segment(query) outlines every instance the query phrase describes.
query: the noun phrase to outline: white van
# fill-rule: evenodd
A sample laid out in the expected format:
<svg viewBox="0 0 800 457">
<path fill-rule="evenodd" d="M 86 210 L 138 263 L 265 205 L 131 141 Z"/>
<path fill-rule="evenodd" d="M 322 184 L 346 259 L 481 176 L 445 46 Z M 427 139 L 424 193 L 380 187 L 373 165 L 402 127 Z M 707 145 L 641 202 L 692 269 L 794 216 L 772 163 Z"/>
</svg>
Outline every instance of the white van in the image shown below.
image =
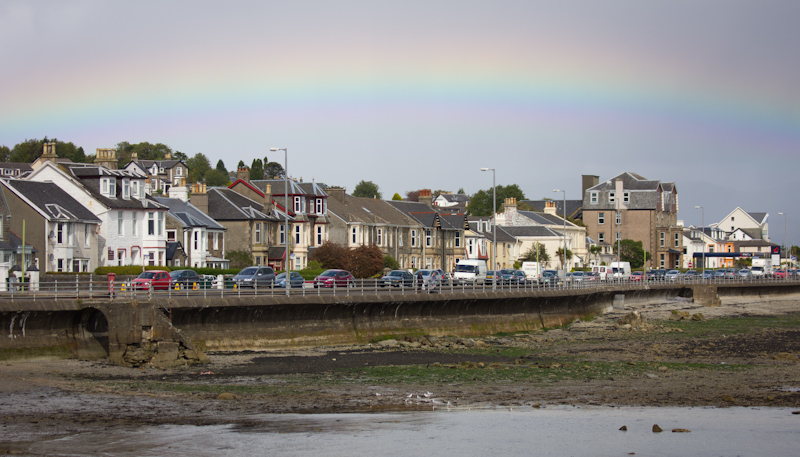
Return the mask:
<svg viewBox="0 0 800 457">
<path fill-rule="evenodd" d="M 528 281 L 538 281 L 539 278 L 544 270 L 541 264 L 537 262 L 527 262 L 522 262 L 520 270 L 524 272 Z"/>
<path fill-rule="evenodd" d="M 597 280 L 630 280 L 631 272 L 630 262 L 612 262 L 607 266 L 603 265 L 599 266 L 594 266 L 592 270 L 597 276 Z"/>
<path fill-rule="evenodd" d="M 471 284 L 475 283 L 482 284 L 486 281 L 488 267 L 487 269 L 486 260 L 472 259 L 460 260 L 456 265 L 453 280 L 453 284 Z"/>
</svg>

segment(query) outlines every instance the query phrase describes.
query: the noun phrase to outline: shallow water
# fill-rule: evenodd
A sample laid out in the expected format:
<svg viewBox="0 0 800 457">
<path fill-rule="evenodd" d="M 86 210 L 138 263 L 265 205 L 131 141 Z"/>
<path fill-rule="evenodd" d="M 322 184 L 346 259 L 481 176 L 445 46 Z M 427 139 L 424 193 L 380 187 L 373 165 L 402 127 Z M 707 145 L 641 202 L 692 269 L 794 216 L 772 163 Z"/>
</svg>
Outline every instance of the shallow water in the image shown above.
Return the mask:
<svg viewBox="0 0 800 457">
<path fill-rule="evenodd" d="M 800 416 L 785 408 L 615 408 L 601 407 L 571 408 L 554 407 L 539 409 L 440 410 L 429 412 L 402 413 L 301 415 L 295 414 L 248 416 L 248 425 L 182 426 L 147 426 L 98 430 L 50 437 L 40 436 L 30 449 L 31 453 L 56 455 L 179 456 L 259 455 L 348 457 L 364 455 L 389 456 L 476 456 L 499 455 L 574 456 L 679 456 L 796 456 L 800 445 Z M 672 433 L 673 428 L 689 429 L 691 433 Z M 665 432 L 652 433 L 653 424 L 658 424 Z M 628 431 L 619 431 L 624 424 Z"/>
</svg>

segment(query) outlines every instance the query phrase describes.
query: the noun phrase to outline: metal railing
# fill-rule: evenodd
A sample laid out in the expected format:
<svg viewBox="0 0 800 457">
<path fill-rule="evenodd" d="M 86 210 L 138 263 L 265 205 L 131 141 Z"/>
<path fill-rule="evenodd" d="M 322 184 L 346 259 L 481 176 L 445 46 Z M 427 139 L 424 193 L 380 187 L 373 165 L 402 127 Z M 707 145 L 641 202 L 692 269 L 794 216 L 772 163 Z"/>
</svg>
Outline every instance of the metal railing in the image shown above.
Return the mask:
<svg viewBox="0 0 800 457">
<path fill-rule="evenodd" d="M 215 298 L 258 296 L 286 297 L 286 289 L 273 285 L 243 287 L 229 278 L 221 282 L 208 280 L 186 284 L 172 284 L 168 287 L 155 289 L 147 285 L 138 285 L 129 281 L 110 281 L 104 277 L 80 277 L 76 275 L 74 279 L 70 279 L 33 283 L 25 282 L 15 283 L 11 282 L 0 288 L 0 300 L 107 299 L 115 300 L 196 297 Z M 588 289 L 618 286 L 633 287 L 647 287 L 655 285 L 740 284 L 783 284 L 800 282 L 798 275 L 789 275 L 785 277 L 716 277 L 704 279 L 698 276 L 661 277 L 636 280 L 621 279 L 601 280 L 573 280 L 561 278 L 550 281 L 497 282 L 496 287 L 497 292 Z M 384 283 L 379 279 L 358 279 L 348 284 L 334 284 L 329 287 L 317 286 L 311 281 L 306 281 L 303 286 L 290 288 L 289 295 L 378 295 L 401 294 L 471 293 L 490 293 L 493 289 L 491 281 L 466 283 L 447 281 L 403 283 L 393 286 Z"/>
</svg>

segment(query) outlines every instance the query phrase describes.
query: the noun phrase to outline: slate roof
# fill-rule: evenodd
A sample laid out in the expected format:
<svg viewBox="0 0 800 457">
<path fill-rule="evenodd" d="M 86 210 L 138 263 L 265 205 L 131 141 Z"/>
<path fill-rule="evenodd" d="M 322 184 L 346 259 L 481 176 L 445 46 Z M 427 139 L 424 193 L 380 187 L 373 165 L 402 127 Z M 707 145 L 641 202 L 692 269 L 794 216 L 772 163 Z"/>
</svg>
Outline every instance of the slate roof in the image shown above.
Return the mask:
<svg viewBox="0 0 800 457">
<path fill-rule="evenodd" d="M 30 163 L 8 162 L 0 162 L 0 173 L 4 176 L 22 177 L 26 176 L 33 171 L 32 167 Z"/>
<path fill-rule="evenodd" d="M 175 258 L 175 254 L 179 251 L 185 256 L 185 251 L 183 250 L 182 243 L 178 241 L 174 242 L 167 242 L 166 247 L 166 260 L 172 260 Z"/>
<path fill-rule="evenodd" d="M 563 200 L 523 200 L 518 203 L 527 205 L 537 212 L 544 212 L 546 207 L 547 203 L 554 203 L 555 205 L 557 214 L 560 215 L 564 213 L 564 201 Z M 583 200 L 566 200 L 567 214 L 567 218 L 582 219 Z"/>
<path fill-rule="evenodd" d="M 764 212 L 747 212 L 756 222 L 763 225 L 766 221 L 766 219 L 768 215 L 768 213 Z"/>
<path fill-rule="evenodd" d="M 583 210 L 614 210 L 617 204 L 608 201 L 609 192 L 616 191 L 615 180 L 621 180 L 623 190 L 630 192 L 630 202 L 623 204 L 630 210 L 653 210 L 660 207 L 661 203 L 660 198 L 659 188 L 668 195 L 666 203 L 667 207 L 677 204 L 677 197 L 671 196 L 673 192 L 678 193 L 674 183 L 662 182 L 658 180 L 648 180 L 639 175 L 629 172 L 625 172 L 617 176 L 587 189 L 584 195 Z M 599 196 L 597 203 L 592 203 L 590 196 L 592 192 L 598 192 Z M 617 199 L 622 202 L 623 195 L 617 195 Z"/>
<path fill-rule="evenodd" d="M 440 227 L 444 230 L 464 230 L 466 222 L 466 216 L 462 214 L 449 215 L 445 214 L 440 214 L 425 203 L 394 200 L 390 200 L 385 202 L 418 222 L 425 227 L 433 228 Z"/>
<path fill-rule="evenodd" d="M 487 228 L 485 224 L 481 224 L 479 220 L 469 220 L 468 223 L 470 230 L 485 237 L 489 240 L 493 240 L 493 232 L 491 226 L 488 226 L 489 230 L 484 231 L 483 228 Z M 504 230 L 504 227 L 498 225 L 496 235 L 497 242 L 513 243 L 517 241 L 516 238 Z"/>
<path fill-rule="evenodd" d="M 530 237 L 562 237 L 562 234 L 544 226 L 498 226 L 499 230 L 501 228 L 510 235 L 516 237 L 521 237 L 525 236 Z"/>
<path fill-rule="evenodd" d="M 420 225 L 415 219 L 399 211 L 387 203 L 386 201 L 368 198 L 358 197 L 345 194 L 344 201 L 341 201 L 337 198 L 328 198 L 327 201 L 329 213 L 349 223 L 358 222 L 372 224 L 392 225 L 408 227 Z"/>
<path fill-rule="evenodd" d="M 153 197 L 153 199 L 169 208 L 169 213 L 174 217 L 185 227 L 204 227 L 215 230 L 225 230 L 225 227 L 216 222 L 216 221 L 189 203 L 176 198 L 157 197 Z"/>
<path fill-rule="evenodd" d="M 289 178 L 288 183 L 288 191 L 289 195 L 327 196 L 327 194 L 321 186 L 314 182 L 298 182 Z M 283 179 L 269 179 L 265 180 L 251 180 L 250 184 L 258 188 L 261 192 L 265 192 L 267 183 L 271 185 L 272 195 L 285 195 L 284 191 L 287 184 Z"/>
<path fill-rule="evenodd" d="M 152 199 L 152 197 L 148 196 L 141 200 L 132 197 L 128 199 L 121 198 L 122 186 L 119 180 L 123 178 L 128 178 L 143 181 L 142 177 L 135 173 L 127 170 L 111 170 L 104 166 L 72 163 L 71 164 L 61 164 L 73 176 L 78 179 L 85 189 L 96 199 L 110 209 L 142 209 L 165 210 L 168 208 Z M 109 176 L 117 178 L 116 193 L 117 198 L 110 198 L 105 196 L 100 193 L 100 178 Z"/>
<path fill-rule="evenodd" d="M 256 220 L 279 221 L 284 220 L 284 213 L 278 210 L 274 210 L 269 214 L 263 212 L 263 203 L 252 200 L 226 187 L 214 187 L 207 189 L 208 203 L 208 215 L 215 220 L 219 221 L 224 220 Z M 290 216 L 289 220 L 294 220 Z"/>
<path fill-rule="evenodd" d="M 49 182 L 38 182 L 18 180 L 3 180 L 3 183 L 19 196 L 25 199 L 49 220 L 54 221 L 76 221 L 94 223 L 101 223 L 100 219 L 55 183 Z"/>
<path fill-rule="evenodd" d="M 434 198 L 434 200 L 441 197 L 450 202 L 454 203 L 469 202 L 471 198 L 467 195 L 463 194 L 437 194 Z"/>
<path fill-rule="evenodd" d="M 557 225 L 562 226 L 564 225 L 564 221 L 563 217 L 551 214 L 546 213 L 542 213 L 530 211 L 518 211 L 519 214 L 526 217 L 530 219 L 537 224 L 544 225 Z M 576 225 L 571 222 L 567 219 L 566 223 L 568 227 L 573 227 Z"/>
</svg>

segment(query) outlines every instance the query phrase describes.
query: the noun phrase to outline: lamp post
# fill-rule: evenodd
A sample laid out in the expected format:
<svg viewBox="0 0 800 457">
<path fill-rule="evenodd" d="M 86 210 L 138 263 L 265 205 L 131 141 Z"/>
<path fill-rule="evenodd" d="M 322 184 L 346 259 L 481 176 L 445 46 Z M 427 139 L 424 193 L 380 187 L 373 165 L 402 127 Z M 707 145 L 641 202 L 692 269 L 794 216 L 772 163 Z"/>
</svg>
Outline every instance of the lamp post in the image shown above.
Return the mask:
<svg viewBox="0 0 800 457">
<path fill-rule="evenodd" d="M 481 171 L 491 171 L 493 176 L 492 192 L 493 200 L 492 198 L 493 208 L 492 219 L 493 235 L 492 258 L 492 271 L 494 271 L 492 278 L 492 290 L 496 292 L 496 280 L 497 272 L 495 271 L 496 265 L 496 214 L 496 170 L 493 168 L 481 168 Z"/>
<path fill-rule="evenodd" d="M 290 237 L 288 216 L 289 208 L 288 181 L 288 153 L 287 148 L 273 148 L 269 151 L 283 151 L 285 154 L 284 177 L 285 191 L 284 195 L 285 197 L 285 208 L 284 206 L 285 218 L 284 232 L 285 238 L 285 255 L 284 255 L 286 264 L 285 271 L 285 286 L 286 296 L 290 295 L 291 283 L 291 274 L 289 259 L 289 235 Z"/>
<path fill-rule="evenodd" d="M 552 191 L 556 193 L 559 192 L 563 192 L 563 204 L 564 206 L 563 211 L 564 215 L 563 220 L 564 218 L 564 228 L 563 239 L 564 237 L 563 258 L 562 265 L 564 269 L 565 279 L 567 271 L 566 260 L 567 243 L 566 220 L 566 191 L 564 190 L 555 189 Z"/>
<path fill-rule="evenodd" d="M 789 247 L 788 240 L 788 229 L 787 214 L 783 212 L 779 212 L 778 214 L 784 216 L 785 226 L 785 230 L 784 245 L 781 250 L 787 249 Z M 789 260 L 789 253 L 786 254 L 787 262 L 787 270 L 788 272 Z M 780 261 L 780 256 L 779 259 Z"/>
<path fill-rule="evenodd" d="M 702 268 L 702 277 L 705 282 L 705 258 L 706 244 L 704 238 L 704 206 L 695 206 L 695 209 L 701 209 L 702 220 L 701 239 L 703 243 L 702 260 L 703 265 Z"/>
</svg>

